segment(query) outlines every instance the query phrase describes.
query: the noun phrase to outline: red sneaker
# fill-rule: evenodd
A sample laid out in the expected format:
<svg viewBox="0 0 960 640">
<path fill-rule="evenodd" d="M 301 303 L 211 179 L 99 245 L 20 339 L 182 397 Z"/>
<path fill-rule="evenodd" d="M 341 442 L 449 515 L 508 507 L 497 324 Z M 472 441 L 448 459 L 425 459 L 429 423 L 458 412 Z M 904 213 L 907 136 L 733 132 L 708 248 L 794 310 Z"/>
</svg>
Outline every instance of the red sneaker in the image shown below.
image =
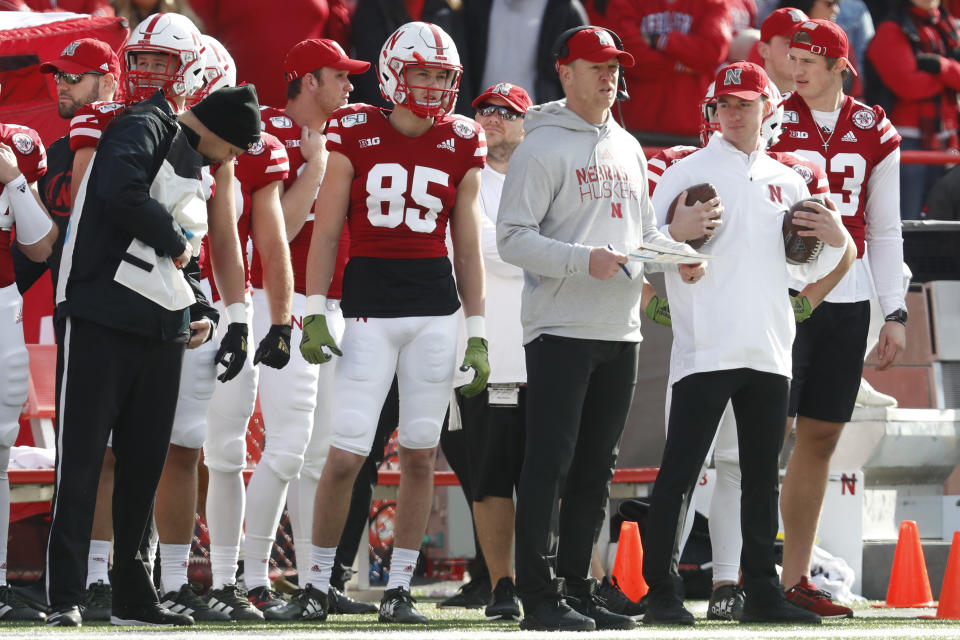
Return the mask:
<svg viewBox="0 0 960 640">
<path fill-rule="evenodd" d="M 801 581 L 785 592 L 786 598 L 793 604 L 801 608 L 809 610 L 819 615 L 823 618 L 853 618 L 853 613 L 852 609 L 832 602 L 830 593 L 816 588 L 806 577 L 802 576 Z"/>
</svg>

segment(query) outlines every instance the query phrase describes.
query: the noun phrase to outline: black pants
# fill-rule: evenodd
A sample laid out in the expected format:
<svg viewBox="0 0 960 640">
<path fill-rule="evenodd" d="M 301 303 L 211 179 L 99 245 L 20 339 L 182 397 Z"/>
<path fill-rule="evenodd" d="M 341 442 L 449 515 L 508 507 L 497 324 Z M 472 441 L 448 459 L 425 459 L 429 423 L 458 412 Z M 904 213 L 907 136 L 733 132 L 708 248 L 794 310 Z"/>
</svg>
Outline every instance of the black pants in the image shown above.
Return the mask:
<svg viewBox="0 0 960 640">
<path fill-rule="evenodd" d="M 111 329 L 90 321 L 72 318 L 66 320 L 63 343 L 63 372 L 59 395 L 56 476 L 47 559 L 47 595 L 51 606 L 60 607 L 80 604 L 86 587 L 87 558 L 100 471 L 108 436 L 113 430 L 113 448 L 116 458 L 113 504 L 114 538 L 114 561 L 112 579 L 114 603 L 123 606 L 157 602 L 157 595 L 138 548 L 150 518 L 155 494 L 168 449 L 176 404 L 185 342 L 151 339 Z"/>
<path fill-rule="evenodd" d="M 644 545 L 643 576 L 650 586 L 675 584 L 679 555 L 678 543 L 694 486 L 728 400 L 732 401 L 737 424 L 742 487 L 741 492 L 741 524 L 743 543 L 740 563 L 747 597 L 768 597 L 778 583 L 774 557 L 774 542 L 778 526 L 778 454 L 783 439 L 789 380 L 784 376 L 747 369 L 736 369 L 692 374 L 673 384 L 667 439 L 659 473 L 653 489 Z"/>
<path fill-rule="evenodd" d="M 620 440 L 631 404 L 636 383 L 639 345 L 635 343 L 576 339 L 542 334 L 525 346 L 528 381 L 527 394 L 526 445 L 516 505 L 516 562 L 518 591 L 528 611 L 549 594 L 552 578 L 561 576 L 573 588 L 581 587 L 589 575 L 593 547 L 601 529 Z"/>
</svg>

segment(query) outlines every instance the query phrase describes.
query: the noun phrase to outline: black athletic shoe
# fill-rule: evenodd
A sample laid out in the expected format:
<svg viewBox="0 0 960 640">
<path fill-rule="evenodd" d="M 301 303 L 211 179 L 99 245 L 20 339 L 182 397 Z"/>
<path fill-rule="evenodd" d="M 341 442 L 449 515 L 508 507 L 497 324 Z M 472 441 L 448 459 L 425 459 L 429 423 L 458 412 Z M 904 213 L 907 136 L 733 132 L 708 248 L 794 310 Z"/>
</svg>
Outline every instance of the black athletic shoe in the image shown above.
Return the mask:
<svg viewBox="0 0 960 640">
<path fill-rule="evenodd" d="M 191 584 L 185 584 L 177 591 L 172 591 L 164 595 L 161 599 L 161 605 L 172 612 L 191 616 L 196 622 L 225 622 L 231 620 L 230 615 L 225 612 L 211 609 L 209 605 L 198 595 Z"/>
<path fill-rule="evenodd" d="M 438 603 L 436 606 L 441 608 L 445 607 L 475 609 L 485 607 L 489 602 L 491 595 L 491 587 L 489 579 L 472 580 L 461 586 L 457 593 Z"/>
<path fill-rule="evenodd" d="M 331 584 L 328 595 L 329 614 L 372 614 L 378 612 L 378 606 L 372 603 L 358 600 L 352 598 Z"/>
<path fill-rule="evenodd" d="M 249 601 L 247 592 L 235 584 L 229 584 L 219 589 L 211 589 L 208 595 L 207 602 L 210 609 L 227 614 L 231 620 L 242 621 L 262 621 L 265 616 Z"/>
<path fill-rule="evenodd" d="M 121 626 L 190 626 L 194 624 L 194 619 L 189 615 L 173 612 L 158 603 L 151 603 L 142 605 L 122 606 L 114 605 L 110 621 L 112 625 Z"/>
<path fill-rule="evenodd" d="M 694 626 L 694 616 L 683 605 L 682 594 L 682 580 L 677 576 L 671 576 L 651 588 L 647 596 L 647 609 L 643 619 L 644 625 L 689 626 Z"/>
<path fill-rule="evenodd" d="M 769 623 L 792 624 L 821 624 L 821 616 L 807 609 L 799 607 L 787 600 L 781 586 L 771 598 L 747 597 L 744 603 L 743 612 L 739 620 L 742 623 Z"/>
<path fill-rule="evenodd" d="M 425 624 L 429 622 L 428 618 L 415 609 L 415 601 L 408 590 L 400 586 L 392 589 L 385 591 L 380 604 L 378 620 L 382 622 L 409 624 Z"/>
<path fill-rule="evenodd" d="M 639 601 L 633 601 L 621 590 L 615 576 L 604 576 L 598 587 L 598 595 L 605 600 L 607 609 L 612 612 L 628 616 L 642 616 L 646 611 L 646 602 L 644 598 Z"/>
<path fill-rule="evenodd" d="M 260 586 L 252 589 L 248 592 L 248 599 L 263 615 L 264 619 L 268 621 L 294 621 L 300 619 L 300 611 L 299 607 L 288 601 L 277 591 L 265 586 Z"/>
<path fill-rule="evenodd" d="M 292 594 L 290 604 L 296 607 L 297 619 L 302 620 L 307 620 L 322 621 L 326 620 L 329 610 L 327 594 L 320 591 L 308 583 L 301 589 Z"/>
<path fill-rule="evenodd" d="M 84 594 L 84 598 L 82 604 L 82 618 L 84 622 L 92 622 L 97 621 L 106 622 L 110 621 L 112 606 L 112 586 L 108 583 L 104 583 L 101 579 L 96 582 L 90 584 Z"/>
<path fill-rule="evenodd" d="M 596 631 L 596 624 L 593 619 L 578 612 L 569 606 L 563 597 L 556 598 L 551 596 L 532 606 L 524 605 L 524 616 L 519 625 L 521 630 L 542 631 Z"/>
<path fill-rule="evenodd" d="M 79 627 L 82 626 L 82 618 L 80 610 L 77 606 L 71 606 L 53 610 L 47 615 L 46 622 L 47 626 Z"/>
<path fill-rule="evenodd" d="M 708 620 L 739 620 L 743 613 L 745 596 L 742 586 L 735 584 L 723 585 L 713 590 L 708 604 L 707 617 Z"/>
<path fill-rule="evenodd" d="M 0 620 L 7 621 L 28 621 L 41 622 L 46 620 L 46 615 L 42 612 L 32 607 L 9 585 L 2 585 L 0 588 Z"/>
<path fill-rule="evenodd" d="M 521 612 L 519 600 L 517 596 L 515 584 L 510 577 L 504 577 L 499 580 L 485 609 L 485 616 L 487 620 L 519 620 L 521 616 Z"/>
<path fill-rule="evenodd" d="M 630 630 L 636 628 L 636 622 L 632 617 L 612 612 L 606 608 L 606 603 L 598 593 L 598 581 L 594 578 L 589 578 L 583 585 L 575 589 L 570 589 L 566 598 L 568 605 L 576 611 L 594 620 L 597 630 Z"/>
</svg>

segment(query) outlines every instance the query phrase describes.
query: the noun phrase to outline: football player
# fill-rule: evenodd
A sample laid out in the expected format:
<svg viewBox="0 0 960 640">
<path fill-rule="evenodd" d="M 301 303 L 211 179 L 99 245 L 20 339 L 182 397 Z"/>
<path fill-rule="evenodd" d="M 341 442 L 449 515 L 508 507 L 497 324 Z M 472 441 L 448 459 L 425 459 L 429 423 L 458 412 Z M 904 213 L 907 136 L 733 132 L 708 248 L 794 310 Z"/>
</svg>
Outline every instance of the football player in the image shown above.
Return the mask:
<svg viewBox="0 0 960 640">
<path fill-rule="evenodd" d="M 241 385 L 230 385 L 216 392 L 209 412 L 210 432 L 204 459 L 210 473 L 206 515 L 210 529 L 213 588 L 210 594 L 210 605 L 228 612 L 235 619 L 287 619 L 299 616 L 299 609 L 280 606 L 285 603 L 269 587 L 269 561 L 286 495 L 289 499 L 296 549 L 309 549 L 315 487 L 326 456 L 330 430 L 328 413 L 333 403 L 331 370 L 323 371 L 311 366 L 296 352 L 283 370 L 262 370 L 259 375 L 260 403 L 267 432 L 264 450 L 245 494 L 242 473 L 245 466 L 246 427 L 253 409 L 253 396 Z M 292 323 L 288 314 L 284 327 L 257 322 L 257 336 L 283 333 L 285 340 L 298 339 L 305 311 L 306 263 L 316 197 L 327 160 L 322 132 L 332 112 L 346 104 L 352 85 L 348 75 L 367 71 L 369 63 L 350 59 L 334 41 L 314 39 L 295 44 L 283 62 L 288 83 L 288 101 L 285 108 L 263 107 L 261 114 L 264 130 L 280 141 L 289 155 L 289 170 L 278 190 L 293 271 Z M 268 304 L 271 286 L 268 260 L 276 259 L 255 240 L 256 253 L 251 268 L 254 316 L 258 318 L 275 317 Z M 339 334 L 339 283 L 327 301 L 328 313 L 335 335 Z M 244 532 L 244 578 L 249 594 L 236 584 L 241 532 Z"/>
<path fill-rule="evenodd" d="M 44 621 L 45 615 L 27 605 L 9 586 L 6 579 L 8 534 L 10 507 L 10 489 L 7 474 L 11 448 L 15 443 L 20 430 L 19 417 L 28 393 L 29 363 L 22 327 L 22 299 L 17 287 L 11 251 L 14 227 L 16 231 L 16 242 L 23 254 L 34 262 L 43 262 L 50 254 L 58 232 L 38 194 L 36 182 L 47 170 L 47 161 L 44 147 L 36 131 L 19 125 L 0 124 L 0 311 L 0 361 L 3 365 L 0 375 L 0 620 Z"/>
<path fill-rule="evenodd" d="M 489 372 L 484 326 L 484 279 L 480 245 L 479 183 L 486 152 L 484 131 L 474 120 L 450 115 L 457 96 L 462 68 L 451 36 L 433 24 L 414 22 L 402 26 L 386 40 L 377 62 L 381 92 L 395 107 L 389 111 L 367 105 L 348 106 L 335 112 L 328 123 L 327 142 L 330 155 L 319 199 L 323 207 L 315 223 L 308 261 L 308 296 L 301 351 L 308 361 L 328 367 L 332 356 L 343 354 L 336 371 L 332 442 L 317 491 L 309 574 L 301 579 L 305 586 L 297 600 L 307 618 L 322 620 L 327 616 L 327 592 L 337 544 L 347 513 L 353 482 L 370 449 L 383 400 L 396 373 L 400 382 L 399 452 L 403 474 L 399 492 L 395 542 L 388 585 L 380 604 L 379 619 L 384 622 L 421 623 L 428 621 L 414 606 L 409 587 L 432 502 L 434 460 L 456 364 L 457 313 L 462 299 L 469 338 L 462 367 L 476 370 L 475 379 L 461 391 L 472 396 L 484 389 Z M 340 342 L 330 330 L 327 295 L 335 267 L 338 240 L 345 221 L 350 229 L 350 259 L 343 277 L 343 314 L 347 324 Z M 444 241 L 449 222 L 453 239 L 455 283 Z"/>
<path fill-rule="evenodd" d="M 843 78 L 856 71 L 849 62 L 848 41 L 842 28 L 824 19 L 802 22 L 791 38 L 789 56 L 797 90 L 785 103 L 784 131 L 775 149 L 796 152 L 821 165 L 829 176 L 830 192 L 858 249 L 855 265 L 831 291 L 829 282 L 819 282 L 803 290 L 803 295 L 825 299 L 810 319 L 798 326 L 793 349 L 793 370 L 788 425 L 796 418 L 796 444 L 786 471 L 781 499 L 785 538 L 782 580 L 790 600 L 825 617 L 851 617 L 853 610 L 832 603 L 827 593 L 813 587 L 809 580 L 809 563 L 828 477 L 829 462 L 845 423 L 850 419 L 860 385 L 869 324 L 869 300 L 875 287 L 885 319 L 877 345 L 878 371 L 897 364 L 905 347 L 906 312 L 902 273 L 902 241 L 899 206 L 899 135 L 880 106 L 868 107 L 843 93 Z M 792 289 L 802 289 L 802 283 L 791 283 Z"/>
</svg>

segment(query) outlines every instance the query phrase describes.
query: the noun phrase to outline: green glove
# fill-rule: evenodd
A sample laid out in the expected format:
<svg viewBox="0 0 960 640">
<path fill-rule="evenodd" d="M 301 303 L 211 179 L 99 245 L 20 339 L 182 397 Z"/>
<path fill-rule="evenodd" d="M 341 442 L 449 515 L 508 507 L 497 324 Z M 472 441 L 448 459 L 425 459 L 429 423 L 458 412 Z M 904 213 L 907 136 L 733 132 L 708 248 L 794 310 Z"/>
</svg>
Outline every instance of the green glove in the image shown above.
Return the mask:
<svg viewBox="0 0 960 640">
<path fill-rule="evenodd" d="M 319 314 L 308 315 L 304 320 L 300 348 L 301 354 L 308 363 L 315 364 L 322 364 L 331 360 L 333 354 L 342 357 L 342 353 L 338 347 L 327 326 L 325 315 Z"/>
<path fill-rule="evenodd" d="M 813 309 L 807 297 L 798 295 L 799 296 L 790 296 L 790 300 L 792 305 L 796 323 L 801 323 L 808 319 L 811 316 Z"/>
<path fill-rule="evenodd" d="M 661 298 L 655 295 L 653 295 L 645 310 L 646 316 L 657 323 L 666 326 L 672 326 L 669 304 L 667 298 Z"/>
<path fill-rule="evenodd" d="M 463 361 L 460 370 L 464 372 L 470 369 L 475 370 L 475 376 L 471 383 L 460 388 L 460 393 L 466 397 L 472 397 L 477 395 L 485 389 L 490 373 L 488 358 L 488 343 L 484 338 L 472 337 L 468 339 Z"/>
</svg>

